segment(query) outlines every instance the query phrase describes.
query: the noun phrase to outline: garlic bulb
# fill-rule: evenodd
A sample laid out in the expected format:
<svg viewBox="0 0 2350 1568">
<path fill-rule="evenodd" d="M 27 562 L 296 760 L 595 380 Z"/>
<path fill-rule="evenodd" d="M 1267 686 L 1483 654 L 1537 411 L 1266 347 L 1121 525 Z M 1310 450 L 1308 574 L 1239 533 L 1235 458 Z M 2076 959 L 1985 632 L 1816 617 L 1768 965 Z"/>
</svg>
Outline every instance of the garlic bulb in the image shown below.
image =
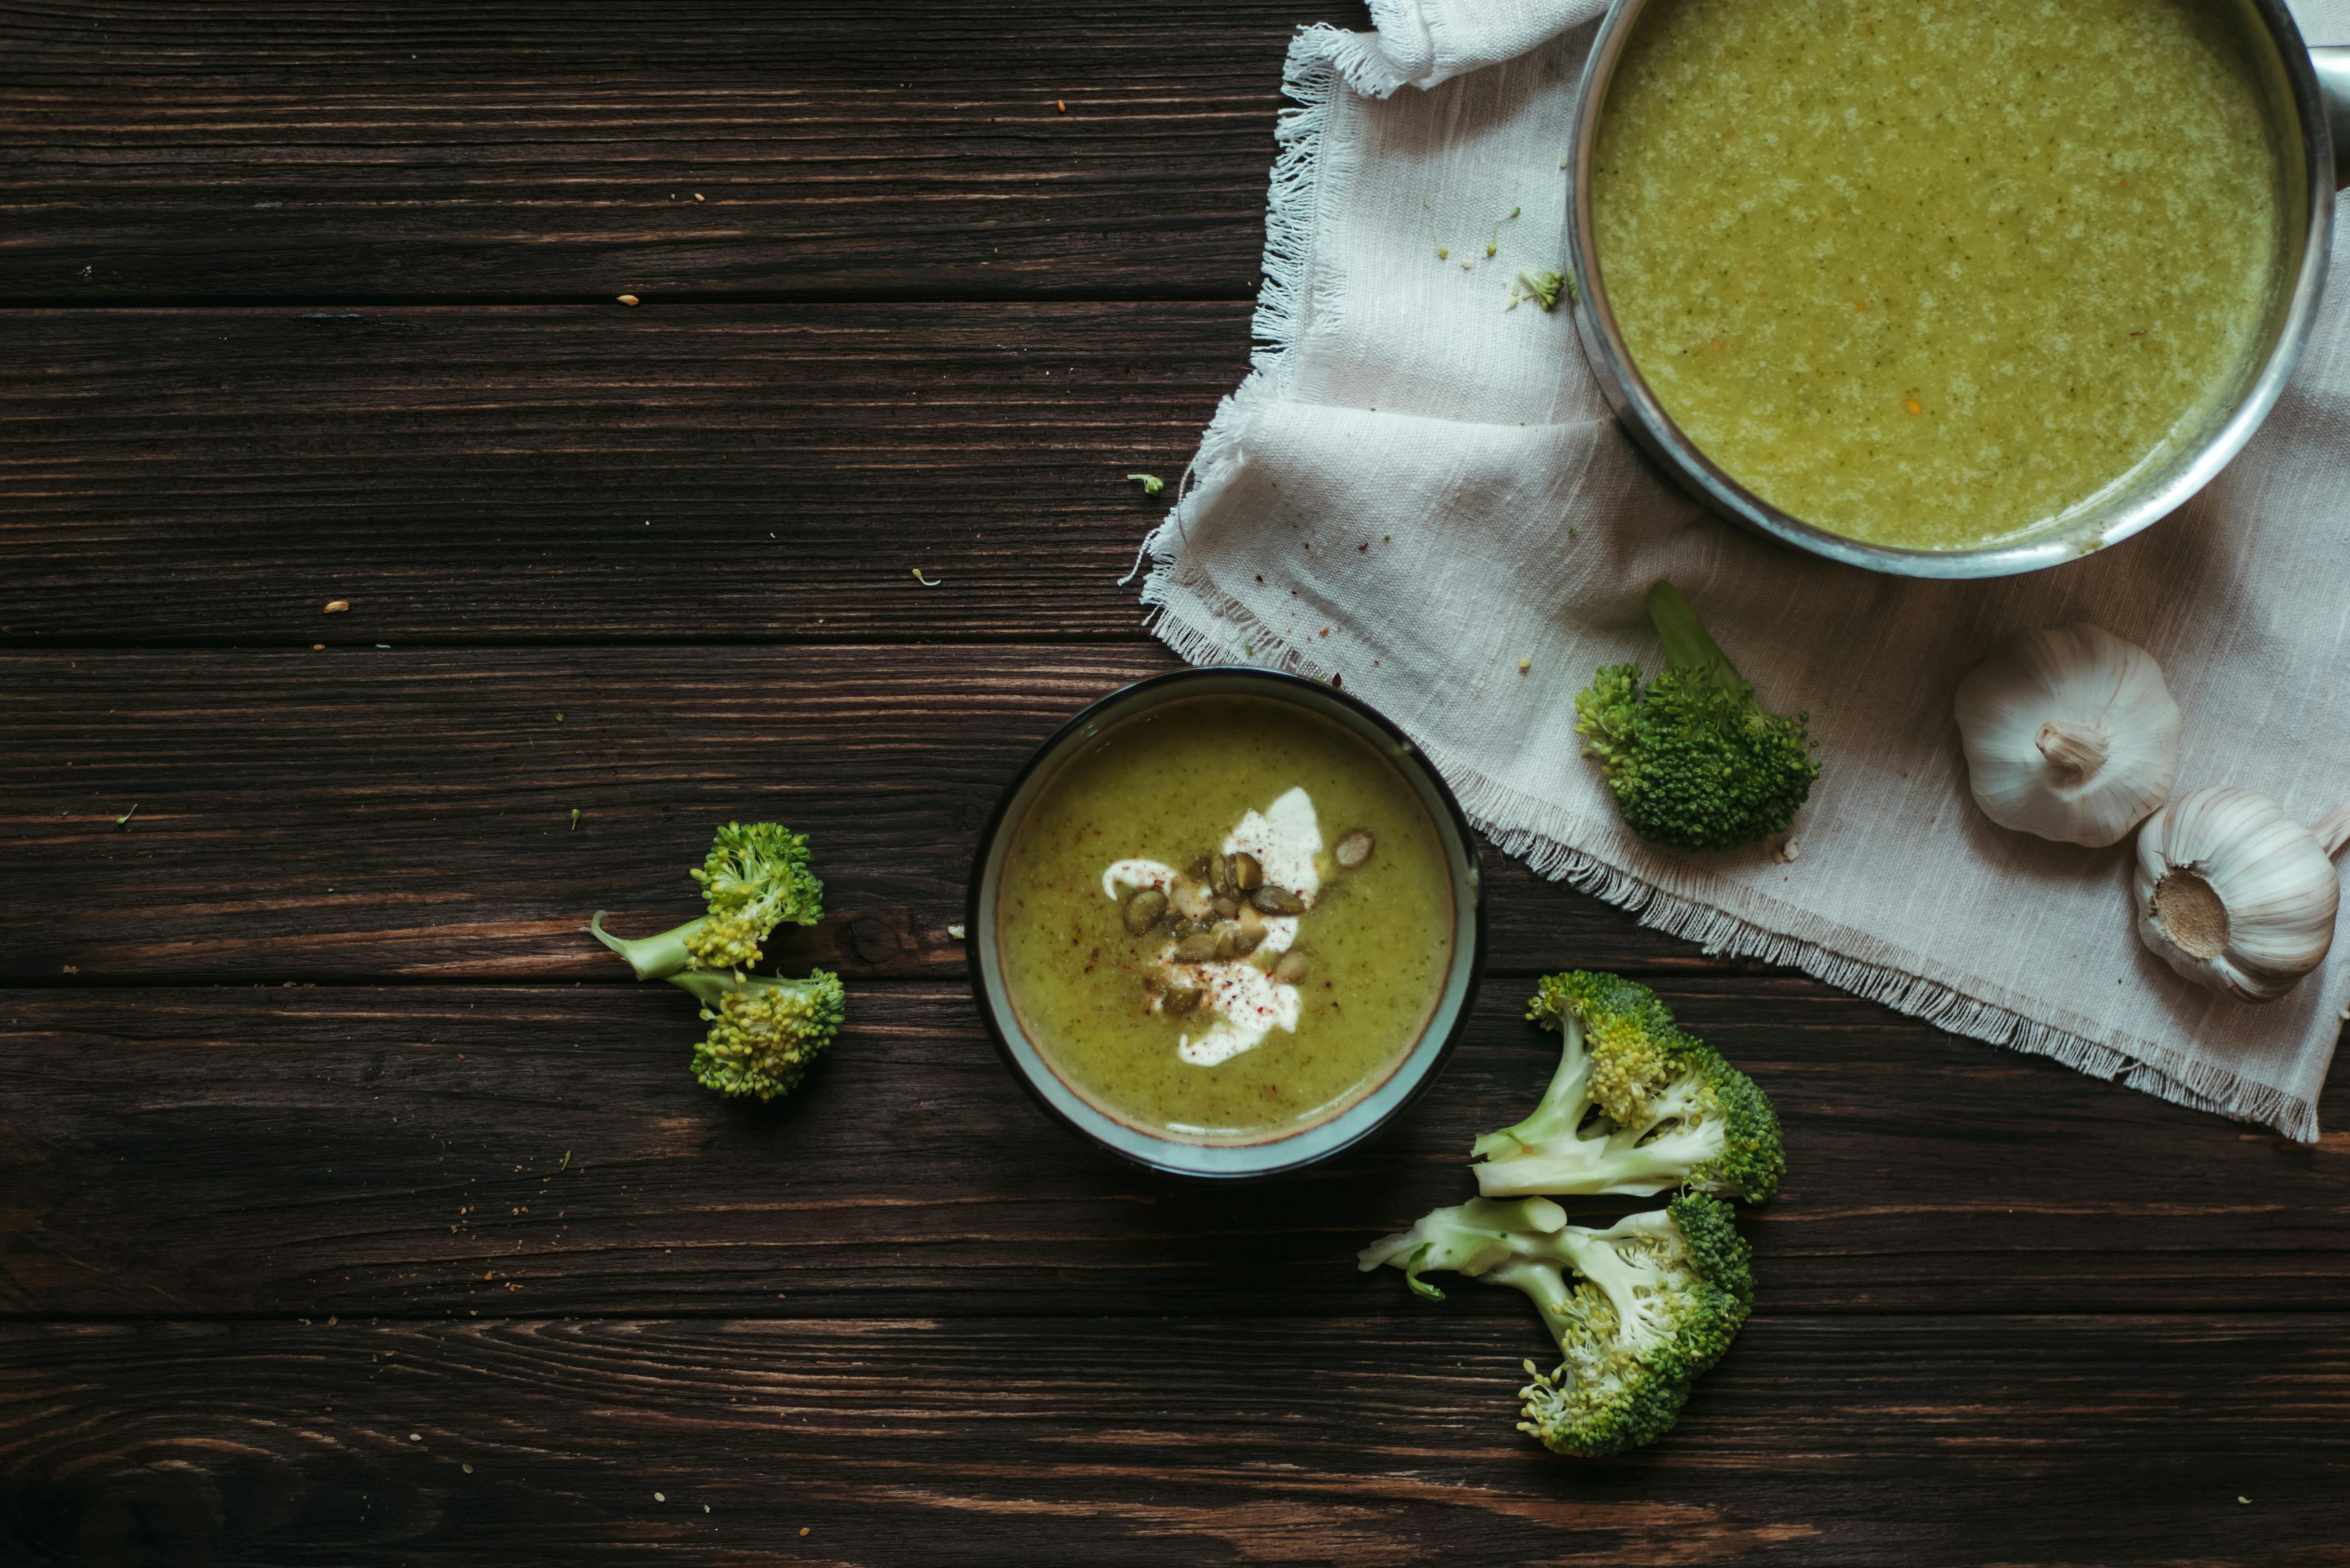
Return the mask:
<svg viewBox="0 0 2350 1568">
<path fill-rule="evenodd" d="M 2115 844 L 2167 798 L 2176 777 L 2181 716 L 2155 659 L 2145 650 L 2095 626 L 2084 624 L 2027 632 L 1996 650 L 1960 682 L 1955 706 L 1976 803 L 1995 823 L 2051 839 L 2099 847 Z"/>
<path fill-rule="evenodd" d="M 2278 1000 L 2324 959 L 2332 940 L 2341 889 L 2331 857 L 2350 836 L 2350 805 L 2335 810 L 2312 829 L 2296 825 L 2270 797 L 2240 787 L 2212 786 L 2193 791 L 2165 805 L 2147 822 L 2138 837 L 2133 902 L 2142 940 L 2183 977 L 2248 1002 Z"/>
</svg>

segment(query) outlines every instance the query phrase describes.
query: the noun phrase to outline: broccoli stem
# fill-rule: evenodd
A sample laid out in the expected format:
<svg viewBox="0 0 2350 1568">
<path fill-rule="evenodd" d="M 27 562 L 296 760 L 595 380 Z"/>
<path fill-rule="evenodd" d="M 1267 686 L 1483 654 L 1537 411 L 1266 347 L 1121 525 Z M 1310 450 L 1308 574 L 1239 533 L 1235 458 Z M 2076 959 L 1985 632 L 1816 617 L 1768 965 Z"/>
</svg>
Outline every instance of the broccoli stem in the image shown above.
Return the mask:
<svg viewBox="0 0 2350 1568">
<path fill-rule="evenodd" d="M 1720 1156 L 1726 1141 L 1719 1122 L 1711 1122 L 1693 1132 L 1676 1131 L 1631 1147 L 1612 1147 L 1613 1139 L 1586 1138 L 1567 1151 L 1492 1160 L 1472 1167 L 1482 1197 L 1500 1199 L 1531 1194 L 1587 1191 L 1647 1196 L 1671 1189 L 1690 1179 L 1691 1166 Z"/>
<path fill-rule="evenodd" d="M 1679 591 L 1669 580 L 1660 578 L 1652 586 L 1646 603 L 1671 666 L 1705 671 L 1715 684 L 1731 692 L 1742 692 L 1748 688 Z"/>
<path fill-rule="evenodd" d="M 1558 1264 L 1528 1259 L 1515 1259 L 1483 1274 L 1483 1282 L 1519 1290 L 1532 1300 L 1554 1340 L 1565 1354 L 1575 1324 L 1571 1290 Z"/>
<path fill-rule="evenodd" d="M 1581 1020 L 1569 1013 L 1558 1022 L 1565 1039 L 1560 1060 L 1540 1102 L 1531 1114 L 1515 1126 L 1481 1136 L 1472 1147 L 1472 1157 L 1504 1157 L 1512 1147 L 1529 1148 L 1546 1140 L 1573 1134 L 1590 1106 L 1586 1089 L 1590 1073 L 1590 1058 L 1584 1047 L 1585 1033 Z"/>
<path fill-rule="evenodd" d="M 727 993 L 741 989 L 731 976 L 707 971 L 675 971 L 665 976 L 670 981 L 695 997 L 706 1007 L 715 1007 Z"/>
<path fill-rule="evenodd" d="M 633 940 L 617 938 L 601 928 L 602 911 L 597 911 L 588 930 L 608 948 L 623 957 L 630 965 L 638 981 L 672 978 L 687 969 L 692 961 L 686 946 L 686 938 L 710 921 L 706 915 L 657 935 Z"/>
<path fill-rule="evenodd" d="M 707 1007 L 716 1007 L 725 996 L 750 989 L 815 994 L 832 979 L 821 971 L 805 980 L 733 974 L 705 971 L 688 971 L 665 975 L 669 982 L 689 992 Z"/>
<path fill-rule="evenodd" d="M 1410 1256 L 1404 1267 L 1407 1284 L 1416 1293 L 1426 1299 L 1440 1302 L 1446 1300 L 1446 1293 L 1440 1288 L 1422 1280 L 1420 1274 L 1434 1246 L 1434 1242 L 1423 1242 Z"/>
</svg>

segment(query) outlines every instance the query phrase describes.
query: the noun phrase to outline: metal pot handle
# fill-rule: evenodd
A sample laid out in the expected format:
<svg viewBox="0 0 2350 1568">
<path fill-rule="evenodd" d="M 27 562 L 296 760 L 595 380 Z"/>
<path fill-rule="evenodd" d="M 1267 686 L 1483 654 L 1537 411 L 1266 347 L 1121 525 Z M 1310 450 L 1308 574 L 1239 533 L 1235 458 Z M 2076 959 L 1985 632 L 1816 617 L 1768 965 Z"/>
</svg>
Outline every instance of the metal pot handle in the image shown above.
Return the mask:
<svg viewBox="0 0 2350 1568">
<path fill-rule="evenodd" d="M 2336 189 L 2350 187 L 2350 46 L 2317 46 L 2309 49 L 2330 130 L 2334 150 Z"/>
</svg>

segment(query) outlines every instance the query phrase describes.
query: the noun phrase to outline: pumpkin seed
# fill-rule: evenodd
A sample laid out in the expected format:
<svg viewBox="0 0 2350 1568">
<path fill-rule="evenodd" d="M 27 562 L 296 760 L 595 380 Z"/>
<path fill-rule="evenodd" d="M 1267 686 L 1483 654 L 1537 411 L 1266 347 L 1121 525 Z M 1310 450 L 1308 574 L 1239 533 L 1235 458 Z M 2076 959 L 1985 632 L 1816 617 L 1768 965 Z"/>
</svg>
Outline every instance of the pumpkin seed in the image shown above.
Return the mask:
<svg viewBox="0 0 2350 1568">
<path fill-rule="evenodd" d="M 1226 920 L 1218 923 L 1211 933 L 1216 947 L 1215 957 L 1220 960 L 1232 959 L 1242 950 L 1239 945 L 1242 928 L 1235 921 Z"/>
<path fill-rule="evenodd" d="M 1161 1011 L 1167 1014 L 1179 1015 L 1189 1013 L 1200 1005 L 1204 994 L 1201 989 L 1187 985 L 1172 987 L 1165 993 L 1161 1002 Z"/>
<path fill-rule="evenodd" d="M 1337 841 L 1333 852 L 1336 862 L 1342 868 L 1350 870 L 1360 867 L 1371 857 L 1375 847 L 1375 839 L 1368 831 L 1357 828 L 1347 833 Z"/>
<path fill-rule="evenodd" d="M 1213 907 L 1217 914 L 1228 919 L 1236 918 L 1242 907 L 1233 898 L 1220 896 L 1213 900 Z"/>
<path fill-rule="evenodd" d="M 1204 933 L 1195 933 L 1184 937 L 1175 945 L 1174 957 L 1179 962 L 1203 962 L 1218 957 L 1216 938 Z"/>
<path fill-rule="evenodd" d="M 1294 950 L 1284 954 L 1272 971 L 1272 977 L 1277 983 L 1295 984 L 1305 978 L 1311 969 L 1311 961 L 1305 953 Z"/>
<path fill-rule="evenodd" d="M 1145 888 L 1134 894 L 1126 904 L 1122 915 L 1125 929 L 1131 935 L 1139 936 L 1148 931 L 1166 911 L 1169 899 L 1164 892 L 1156 888 Z"/>
<path fill-rule="evenodd" d="M 1239 890 L 1244 892 L 1255 890 L 1264 883 L 1262 866 L 1257 858 L 1245 853 L 1238 853 L 1229 858 L 1234 886 Z"/>
<path fill-rule="evenodd" d="M 1268 914 L 1295 915 L 1302 913 L 1305 909 L 1304 901 L 1297 894 L 1274 885 L 1267 885 L 1256 888 L 1252 900 L 1257 909 Z"/>
<path fill-rule="evenodd" d="M 1225 857 L 1220 854 L 1212 857 L 1210 863 L 1209 885 L 1212 891 L 1221 895 L 1229 895 L 1233 889 L 1232 885 L 1230 866 Z"/>
<path fill-rule="evenodd" d="M 1233 922 L 1233 953 L 1235 957 L 1245 956 L 1253 952 L 1263 941 L 1265 932 L 1261 919 L 1253 929 L 1244 921 Z M 1254 909 L 1243 909 L 1243 915 L 1254 915 Z"/>
</svg>

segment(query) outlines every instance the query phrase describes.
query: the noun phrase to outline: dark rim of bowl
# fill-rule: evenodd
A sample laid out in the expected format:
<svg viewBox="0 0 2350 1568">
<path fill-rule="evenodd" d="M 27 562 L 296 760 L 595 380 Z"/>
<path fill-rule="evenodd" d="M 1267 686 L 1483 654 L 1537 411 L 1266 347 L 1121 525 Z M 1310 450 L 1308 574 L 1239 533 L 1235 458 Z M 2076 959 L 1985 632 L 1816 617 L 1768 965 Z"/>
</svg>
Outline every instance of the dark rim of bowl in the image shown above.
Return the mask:
<svg viewBox="0 0 2350 1568">
<path fill-rule="evenodd" d="M 1209 665 L 1174 670 L 1118 688 L 1086 706 L 1041 742 L 1004 785 L 976 841 L 966 892 L 965 949 L 968 971 L 975 1003 L 992 1044 L 1009 1074 L 1047 1115 L 1097 1149 L 1127 1164 L 1160 1173 L 1221 1183 L 1258 1179 L 1296 1172 L 1358 1147 L 1388 1128 L 1423 1095 L 1447 1064 L 1473 1012 L 1482 983 L 1487 937 L 1483 878 L 1477 835 L 1443 777 L 1415 742 L 1378 711 L 1342 689 L 1286 672 L 1245 665 Z M 1270 698 L 1295 688 L 1352 711 L 1396 745 L 1399 768 L 1416 767 L 1434 789 L 1472 873 L 1467 892 L 1472 928 L 1467 981 L 1455 1012 L 1439 1044 L 1391 1106 L 1346 1138 L 1295 1158 L 1236 1172 L 1204 1170 L 1173 1161 L 1154 1160 L 1107 1142 L 1066 1113 L 1032 1077 L 999 1025 L 980 956 L 980 942 L 993 940 L 993 926 L 982 917 L 982 889 L 989 861 L 1013 802 L 1039 766 L 1078 730 L 1142 693 L 1205 678 L 1237 676 L 1265 683 Z M 1325 1122 L 1258 1145 L 1197 1145 L 1141 1135 L 1170 1152 L 1196 1147 L 1258 1147 L 1272 1153 L 1331 1124 Z M 1395 1072 L 1399 1075 L 1412 1067 L 1409 1054 Z"/>
</svg>

